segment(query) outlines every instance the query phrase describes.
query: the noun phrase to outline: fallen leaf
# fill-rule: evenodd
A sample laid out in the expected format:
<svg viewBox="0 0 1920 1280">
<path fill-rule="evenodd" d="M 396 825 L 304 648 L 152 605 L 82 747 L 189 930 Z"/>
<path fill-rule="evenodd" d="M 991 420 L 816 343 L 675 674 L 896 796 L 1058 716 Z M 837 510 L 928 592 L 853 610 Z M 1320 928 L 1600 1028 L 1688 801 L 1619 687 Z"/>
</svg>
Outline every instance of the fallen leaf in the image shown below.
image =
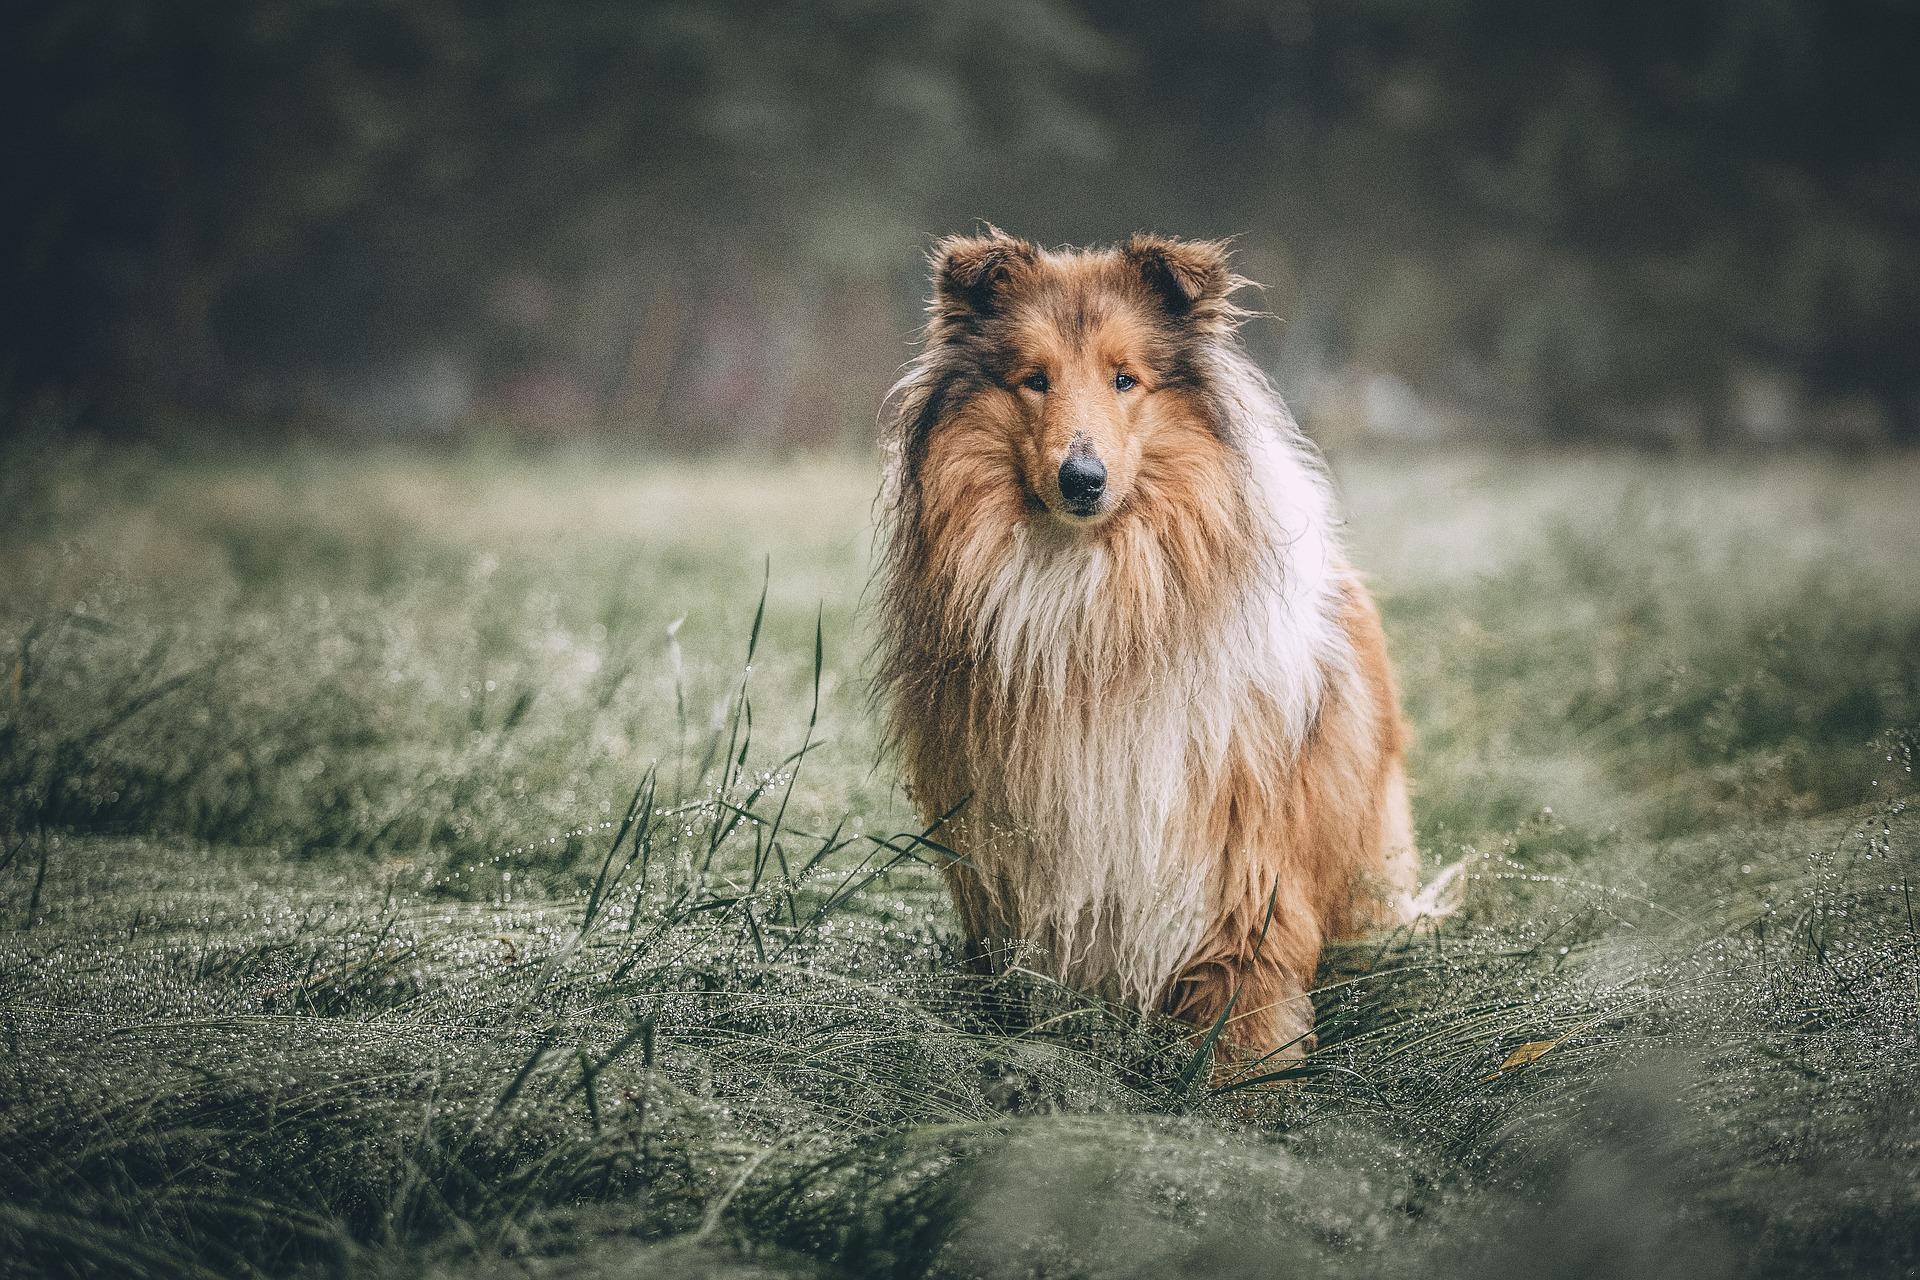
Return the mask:
<svg viewBox="0 0 1920 1280">
<path fill-rule="evenodd" d="M 1482 1078 L 1482 1082 L 1489 1082 L 1512 1070 L 1529 1065 L 1537 1061 L 1562 1041 L 1558 1038 L 1524 1043 L 1512 1050 L 1494 1072 Z"/>
</svg>

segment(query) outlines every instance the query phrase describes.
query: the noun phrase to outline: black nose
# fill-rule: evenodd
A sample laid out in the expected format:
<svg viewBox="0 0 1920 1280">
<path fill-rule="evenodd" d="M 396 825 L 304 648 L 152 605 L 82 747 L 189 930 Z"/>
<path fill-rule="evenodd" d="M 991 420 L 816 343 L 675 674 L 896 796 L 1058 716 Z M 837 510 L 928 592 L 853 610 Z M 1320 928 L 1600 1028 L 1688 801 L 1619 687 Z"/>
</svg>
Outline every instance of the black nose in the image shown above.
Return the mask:
<svg viewBox="0 0 1920 1280">
<path fill-rule="evenodd" d="M 1106 469 L 1099 459 L 1089 454 L 1070 454 L 1061 466 L 1058 477 L 1061 494 L 1070 507 L 1083 512 L 1090 510 L 1097 504 L 1105 488 Z"/>
</svg>

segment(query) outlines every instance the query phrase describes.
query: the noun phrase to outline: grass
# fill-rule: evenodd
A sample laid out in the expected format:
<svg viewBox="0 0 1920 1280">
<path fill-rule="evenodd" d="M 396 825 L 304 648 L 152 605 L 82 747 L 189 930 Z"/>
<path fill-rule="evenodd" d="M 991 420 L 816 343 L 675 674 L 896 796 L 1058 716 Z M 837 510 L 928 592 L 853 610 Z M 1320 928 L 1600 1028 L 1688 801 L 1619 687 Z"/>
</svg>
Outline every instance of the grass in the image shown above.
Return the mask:
<svg viewBox="0 0 1920 1280">
<path fill-rule="evenodd" d="M 1266 1276 L 1912 1274 L 1920 1265 L 1920 944 L 1912 755 L 1920 725 L 1920 463 L 1445 454 L 1336 459 L 1357 558 L 1374 573 L 1415 727 L 1418 822 L 1429 862 L 1470 859 L 1468 908 L 1437 933 L 1346 948 L 1323 975 L 1320 1049 L 1283 1088 L 1209 1088 L 1180 1030 L 1023 979 L 980 980 L 957 964 L 950 917 L 866 706 L 858 606 L 870 556 L 871 464 L 248 450 L 222 454 L 17 444 L 0 469 L 0 1273 Z"/>
</svg>

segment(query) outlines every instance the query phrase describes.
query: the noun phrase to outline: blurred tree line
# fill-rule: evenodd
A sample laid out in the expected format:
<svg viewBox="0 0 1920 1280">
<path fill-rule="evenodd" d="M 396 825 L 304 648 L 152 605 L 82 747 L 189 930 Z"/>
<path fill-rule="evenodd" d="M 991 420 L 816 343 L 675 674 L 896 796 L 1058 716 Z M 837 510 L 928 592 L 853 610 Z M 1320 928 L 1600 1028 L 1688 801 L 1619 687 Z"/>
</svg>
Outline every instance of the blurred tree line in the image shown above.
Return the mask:
<svg viewBox="0 0 1920 1280">
<path fill-rule="evenodd" d="M 35 413 L 110 424 L 175 413 L 370 431 L 443 432 L 490 420 L 537 432 L 611 431 L 684 447 L 862 438 L 916 322 L 928 237 L 987 219 L 1048 242 L 1111 238 L 1136 229 L 1238 237 L 1243 270 L 1270 285 L 1255 346 L 1310 417 L 1400 435 L 1475 431 L 1692 443 L 1807 440 L 1855 444 L 1920 438 L 1920 142 L 1912 83 L 1920 13 L 1894 0 L 1630 0 L 1573 6 L 1498 0 L 1216 0 L 1192 5 L 1129 0 L 823 0 L 813 3 L 443 0 L 59 0 L 0 18 L 0 87 L 9 124 L 0 147 L 0 285 L 7 294 L 0 399 L 11 422 Z"/>
</svg>

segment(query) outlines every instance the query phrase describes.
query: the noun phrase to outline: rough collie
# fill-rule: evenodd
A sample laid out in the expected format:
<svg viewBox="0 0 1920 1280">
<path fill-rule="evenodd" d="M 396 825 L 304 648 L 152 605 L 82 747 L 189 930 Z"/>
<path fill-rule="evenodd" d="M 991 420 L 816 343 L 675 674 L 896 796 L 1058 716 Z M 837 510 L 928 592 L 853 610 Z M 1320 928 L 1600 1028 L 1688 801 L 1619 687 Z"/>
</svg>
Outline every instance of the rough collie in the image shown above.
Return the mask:
<svg viewBox="0 0 1920 1280">
<path fill-rule="evenodd" d="M 1017 962 L 1109 999 L 1163 1010 L 1204 1030 L 1225 1014 L 1223 1039 L 1241 1054 L 1299 1053 L 1312 1041 L 1311 983 L 1326 940 L 1408 920 L 1420 910 L 1396 692 L 1375 608 L 1335 537 L 1328 482 L 1288 413 L 1238 342 L 1237 277 L 1223 245 L 1138 235 L 1115 249 L 1051 251 L 995 231 L 938 244 L 926 345 L 887 402 L 879 680 L 913 800 L 957 856 L 945 871 L 974 958 L 994 968 Z"/>
</svg>

